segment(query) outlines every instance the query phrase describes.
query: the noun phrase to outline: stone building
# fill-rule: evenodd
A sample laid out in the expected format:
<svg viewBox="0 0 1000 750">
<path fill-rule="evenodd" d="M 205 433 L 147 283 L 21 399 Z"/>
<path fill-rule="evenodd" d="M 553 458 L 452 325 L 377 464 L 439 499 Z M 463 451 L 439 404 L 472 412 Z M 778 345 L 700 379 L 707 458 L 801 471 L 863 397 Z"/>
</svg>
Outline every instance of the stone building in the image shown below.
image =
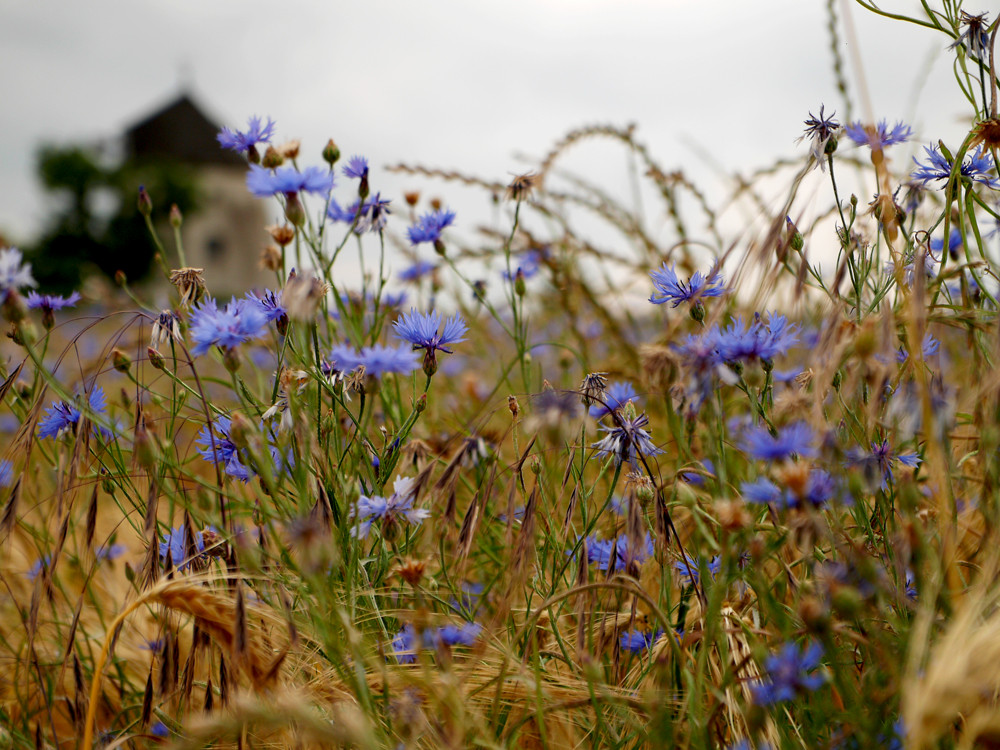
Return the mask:
<svg viewBox="0 0 1000 750">
<path fill-rule="evenodd" d="M 138 164 L 145 160 L 167 160 L 187 166 L 195 170 L 202 199 L 199 211 L 183 221 L 182 238 L 188 266 L 205 268 L 205 279 L 211 293 L 219 298 L 242 294 L 249 289 L 262 287 L 273 281 L 260 269 L 258 259 L 268 239 L 265 229 L 267 218 L 264 202 L 250 194 L 245 183 L 247 164 L 243 157 L 220 147 L 216 138 L 220 127 L 209 119 L 186 93 L 128 128 L 124 136 L 125 157 Z"/>
</svg>

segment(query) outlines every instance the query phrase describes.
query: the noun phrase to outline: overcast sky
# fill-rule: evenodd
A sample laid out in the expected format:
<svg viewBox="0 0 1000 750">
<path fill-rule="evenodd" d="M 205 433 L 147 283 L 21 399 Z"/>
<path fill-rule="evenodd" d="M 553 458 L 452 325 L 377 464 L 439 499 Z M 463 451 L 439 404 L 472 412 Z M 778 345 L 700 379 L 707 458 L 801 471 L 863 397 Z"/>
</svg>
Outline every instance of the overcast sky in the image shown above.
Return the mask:
<svg viewBox="0 0 1000 750">
<path fill-rule="evenodd" d="M 251 113 L 275 118 L 281 138 L 300 137 L 307 163 L 315 162 L 327 138 L 334 137 L 346 155 L 364 154 L 373 162 L 373 189 L 383 188 L 394 198 L 417 181 L 387 175 L 378 168 L 401 161 L 454 169 L 501 181 L 531 165 L 516 156 L 541 157 L 566 130 L 592 123 L 638 124 L 638 136 L 667 170 L 683 167 L 691 178 L 722 191 L 702 151 L 728 170 L 745 170 L 806 151 L 794 142 L 809 111 L 841 109 L 833 78 L 824 0 L 503 0 L 352 1 L 168 0 L 5 0 L 0 15 L 0 131 L 5 139 L 0 164 L 0 233 L 25 245 L 50 213 L 32 173 L 39 143 L 108 140 L 176 95 L 186 83 L 207 112 L 221 123 L 242 127 Z M 837 2 L 840 15 L 849 7 L 857 37 L 850 41 L 841 29 L 841 46 L 848 61 L 854 42 L 859 49 L 876 117 L 912 121 L 920 141 L 960 138 L 964 131 L 944 37 L 872 16 L 856 5 Z M 892 10 L 910 9 L 918 3 L 885 1 Z M 438 184 L 432 192 L 447 197 L 450 187 Z M 856 70 L 850 69 L 851 87 L 858 92 Z M 932 59 L 930 80 L 922 81 Z"/>
</svg>

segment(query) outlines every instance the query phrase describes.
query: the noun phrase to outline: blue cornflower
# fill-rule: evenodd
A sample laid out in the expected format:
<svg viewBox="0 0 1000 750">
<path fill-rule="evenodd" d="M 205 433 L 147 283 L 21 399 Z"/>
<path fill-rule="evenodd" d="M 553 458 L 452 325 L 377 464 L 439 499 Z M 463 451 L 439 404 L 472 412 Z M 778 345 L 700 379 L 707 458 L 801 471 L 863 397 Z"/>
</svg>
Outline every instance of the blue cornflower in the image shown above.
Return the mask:
<svg viewBox="0 0 1000 750">
<path fill-rule="evenodd" d="M 412 508 L 416 497 L 416 479 L 412 477 L 397 477 L 394 482 L 393 493 L 389 498 L 378 496 L 369 497 L 361 495 L 352 516 L 359 522 L 350 530 L 351 536 L 365 538 L 376 518 L 382 520 L 384 535 L 388 535 L 391 527 L 395 527 L 401 518 L 414 525 L 418 525 L 426 518 L 430 516 L 430 510 Z"/>
<path fill-rule="evenodd" d="M 758 312 L 751 324 L 747 325 L 742 316 L 738 316 L 718 335 L 717 344 L 719 353 L 726 362 L 751 361 L 755 359 L 770 361 L 779 356 L 784 354 L 797 343 L 800 327 L 796 324 L 791 324 L 784 315 L 770 312 L 766 326 Z"/>
<path fill-rule="evenodd" d="M 151 727 L 149 731 L 153 737 L 162 738 L 168 738 L 170 733 L 168 727 L 161 721 L 156 721 Z"/>
<path fill-rule="evenodd" d="M 13 484 L 14 478 L 13 464 L 7 460 L 0 460 L 0 487 L 8 487 Z"/>
<path fill-rule="evenodd" d="M 782 497 L 781 490 L 775 484 L 765 477 L 760 477 L 753 482 L 744 482 L 741 486 L 741 493 L 745 501 L 762 504 L 778 504 Z"/>
<path fill-rule="evenodd" d="M 814 446 L 815 436 L 812 429 L 805 422 L 796 422 L 783 428 L 777 436 L 772 436 L 765 427 L 752 427 L 744 434 L 741 449 L 750 456 L 756 459 L 773 461 L 783 459 L 795 454 L 802 456 L 813 456 L 817 453 Z"/>
<path fill-rule="evenodd" d="M 921 344 L 921 351 L 924 358 L 926 359 L 936 354 L 939 350 L 940 342 L 928 332 L 924 335 Z M 898 363 L 904 363 L 909 357 L 909 352 L 900 346 L 897 352 L 896 358 Z"/>
<path fill-rule="evenodd" d="M 904 584 L 906 597 L 911 600 L 916 600 L 918 595 L 915 579 L 915 575 L 913 571 L 909 569 L 905 570 Z"/>
<path fill-rule="evenodd" d="M 651 537 L 648 532 L 638 546 L 631 544 L 627 534 L 623 533 L 616 538 L 606 539 L 599 539 L 594 533 L 586 538 L 588 563 L 596 563 L 599 569 L 603 571 L 609 570 L 613 563 L 615 571 L 626 571 L 632 566 L 639 567 L 656 552 Z"/>
<path fill-rule="evenodd" d="M 127 552 L 127 546 L 116 543 L 115 544 L 103 545 L 96 550 L 95 556 L 98 561 L 113 561 Z"/>
<path fill-rule="evenodd" d="M 957 257 L 957 250 L 963 246 L 963 240 L 961 232 L 958 228 L 953 226 L 950 232 L 948 247 L 949 254 L 953 259 Z M 931 239 L 929 246 L 931 250 L 936 252 L 939 256 L 944 247 L 944 241 L 943 237 L 940 237 Z"/>
<path fill-rule="evenodd" d="M 347 208 L 342 207 L 336 200 L 331 198 L 327 210 L 327 217 L 336 222 L 353 223 L 361 208 L 361 200 L 356 200 Z"/>
<path fill-rule="evenodd" d="M 0 249 L 0 295 L 4 300 L 12 292 L 22 287 L 34 287 L 38 284 L 31 275 L 31 264 L 26 263 L 22 265 L 23 256 L 20 250 L 14 247 Z"/>
<path fill-rule="evenodd" d="M 81 299 L 81 295 L 75 291 L 67 297 L 63 297 L 59 295 L 41 295 L 33 291 L 28 294 L 26 301 L 28 309 L 40 309 L 45 313 L 51 313 L 69 307 L 73 307 Z"/>
<path fill-rule="evenodd" d="M 904 142 L 910 138 L 913 133 L 912 129 L 901 121 L 898 122 L 890 129 L 886 120 L 882 120 L 875 126 L 864 126 L 859 121 L 845 127 L 845 134 L 858 145 L 862 146 L 866 145 L 873 149 L 877 148 L 883 148 Z"/>
<path fill-rule="evenodd" d="M 689 484 L 701 487 L 705 484 L 706 478 L 703 473 L 695 471 L 685 471 L 679 473 L 679 478 L 683 481 Z M 714 464 L 710 459 L 705 459 L 701 461 L 704 472 L 714 479 L 715 476 L 715 469 Z"/>
<path fill-rule="evenodd" d="M 74 306 L 81 298 L 80 294 L 74 291 L 68 298 L 57 295 L 40 295 L 32 290 L 26 299 L 28 309 L 41 309 L 43 325 L 49 330 L 55 325 L 55 311 Z"/>
<path fill-rule="evenodd" d="M 437 370 L 436 352 L 453 353 L 447 346 L 463 341 L 468 328 L 462 318 L 456 315 L 446 320 L 442 328 L 442 318 L 438 312 L 420 313 L 411 308 L 410 312 L 405 314 L 393 324 L 396 336 L 410 343 L 414 350 L 423 349 L 425 353 L 423 367 L 425 374 L 431 376 Z"/>
<path fill-rule="evenodd" d="M 688 282 L 680 281 L 675 272 L 674 267 L 663 263 L 662 268 L 650 273 L 656 290 L 648 300 L 654 304 L 662 304 L 666 302 L 672 302 L 671 307 L 675 308 L 683 302 L 692 300 L 696 301 L 704 297 L 715 297 L 722 296 L 725 292 L 722 279 L 714 270 L 707 278 L 697 271 Z"/>
<path fill-rule="evenodd" d="M 911 178 L 926 185 L 931 182 L 941 180 L 947 182 L 950 178 L 954 165 L 953 161 L 942 153 L 939 145 L 932 145 L 924 148 L 927 158 L 926 164 L 913 159 L 919 168 L 912 173 Z M 1000 180 L 993 176 L 994 168 L 992 158 L 979 147 L 972 153 L 966 153 L 959 170 L 961 176 L 973 182 L 978 182 L 995 190 L 1000 190 Z"/>
<path fill-rule="evenodd" d="M 227 350 L 262 335 L 269 318 L 260 304 L 249 299 L 232 299 L 221 311 L 213 298 L 206 298 L 192 310 L 190 320 L 190 335 L 195 344 L 193 355 L 199 356 L 209 351 L 214 344 Z"/>
<path fill-rule="evenodd" d="M 271 290 L 265 290 L 259 295 L 252 290 L 245 295 L 247 300 L 255 304 L 265 316 L 268 322 L 273 322 L 283 320 L 283 317 L 287 323 L 287 312 L 282 303 L 282 294 L 281 290 L 276 292 Z"/>
<path fill-rule="evenodd" d="M 360 179 L 367 178 L 369 171 L 369 167 L 367 159 L 361 156 L 353 156 L 342 169 L 343 173 L 346 177 Z"/>
<path fill-rule="evenodd" d="M 744 482 L 741 486 L 741 493 L 745 501 L 755 503 L 773 505 L 789 509 L 800 507 L 804 501 L 815 507 L 821 507 L 834 498 L 837 488 L 835 480 L 828 472 L 818 469 L 811 469 L 804 486 L 800 491 L 801 495 L 789 488 L 783 491 L 767 478 L 760 477 L 752 483 Z"/>
<path fill-rule="evenodd" d="M 648 418 L 644 413 L 635 417 L 619 414 L 613 427 L 602 427 L 601 429 L 609 434 L 601 440 L 591 446 L 596 449 L 598 454 L 602 456 L 614 456 L 619 464 L 626 462 L 638 469 L 640 456 L 652 456 L 664 453 L 652 441 L 649 433 L 644 429 L 648 423 Z"/>
<path fill-rule="evenodd" d="M 823 674 L 810 673 L 819 666 L 823 650 L 819 643 L 813 643 L 801 653 L 796 643 L 790 642 L 783 645 L 779 653 L 768 656 L 765 662 L 767 674 L 765 683 L 752 687 L 753 702 L 759 705 L 765 705 L 794 700 L 798 693 L 817 690 L 826 681 Z"/>
<path fill-rule="evenodd" d="M 301 172 L 292 167 L 283 167 L 272 171 L 252 163 L 245 182 L 250 192 L 258 197 L 265 198 L 280 194 L 291 196 L 303 191 L 318 194 L 327 195 L 334 185 L 334 177 L 333 173 L 319 166 L 308 167 Z"/>
<path fill-rule="evenodd" d="M 392 647 L 393 653 L 398 663 L 403 664 L 411 664 L 416 662 L 417 658 L 417 639 L 414 627 L 410 624 L 406 624 L 394 637 L 392 643 Z"/>
<path fill-rule="evenodd" d="M 437 638 L 444 644 L 448 646 L 463 645 L 472 647 L 482 632 L 482 626 L 474 622 L 470 622 L 460 626 L 452 625 L 446 625 L 439 628 L 437 632 Z"/>
<path fill-rule="evenodd" d="M 247 130 L 244 132 L 236 131 L 224 126 L 216 136 L 222 148 L 242 153 L 247 152 L 249 158 L 255 151 L 256 144 L 263 142 L 269 142 L 274 133 L 275 123 L 268 116 L 267 123 L 263 124 L 260 117 L 254 116 L 249 118 Z"/>
<path fill-rule="evenodd" d="M 630 401 L 639 406 L 641 400 L 630 383 L 615 381 L 608 385 L 602 399 L 603 403 L 596 403 L 589 408 L 589 415 L 597 420 L 613 411 L 617 411 Z"/>
<path fill-rule="evenodd" d="M 399 280 L 408 283 L 415 282 L 434 271 L 437 267 L 435 263 L 426 261 L 419 261 L 397 273 Z"/>
<path fill-rule="evenodd" d="M 76 405 L 63 401 L 53 403 L 39 422 L 38 429 L 38 438 L 58 437 L 66 431 L 75 431 L 82 414 Z M 95 385 L 88 395 L 89 409 L 97 415 L 103 415 L 106 410 L 106 397 L 104 391 L 99 385 Z M 105 440 L 109 440 L 111 436 L 110 431 L 95 426 L 94 431 L 100 433 Z"/>
<path fill-rule="evenodd" d="M 454 211 L 444 209 L 423 214 L 417 223 L 410 227 L 407 232 L 411 245 L 417 245 L 427 243 L 435 245 L 441 241 L 441 234 L 444 229 L 452 224 L 456 215 Z"/>
<path fill-rule="evenodd" d="M 203 426 L 195 442 L 200 446 L 198 450 L 203 459 L 210 462 L 223 465 L 226 474 L 244 482 L 249 480 L 253 472 L 241 462 L 237 448 L 230 435 L 231 421 L 228 417 L 219 416 L 214 419 L 212 428 L 207 425 Z"/>
<path fill-rule="evenodd" d="M 512 282 L 516 280 L 519 273 L 522 279 L 529 279 L 536 275 L 540 269 L 542 260 L 547 257 L 545 253 L 535 249 L 532 249 L 525 252 L 522 257 L 521 262 L 516 268 L 513 273 L 505 269 L 501 273 L 502 278 L 508 282 Z"/>
<path fill-rule="evenodd" d="M 881 477 L 881 488 L 886 489 L 889 482 L 893 481 L 892 465 L 895 460 L 910 468 L 917 468 L 922 460 L 914 453 L 901 454 L 891 450 L 887 440 L 878 441 L 872 441 L 870 453 L 854 449 L 848 452 L 848 464 L 859 466 L 869 479 L 873 481 L 876 471 Z"/>
<path fill-rule="evenodd" d="M 700 580 L 700 559 L 692 559 L 686 555 L 683 559 L 675 561 L 674 566 L 682 578 L 686 578 L 689 585 L 696 586 Z M 721 557 L 717 555 L 706 563 L 706 568 L 713 580 L 721 568 Z"/>
<path fill-rule="evenodd" d="M 414 371 L 419 365 L 412 349 L 404 344 L 395 347 L 376 344 L 357 351 L 346 345 L 337 346 L 332 350 L 330 358 L 336 369 L 342 372 L 349 372 L 364 365 L 366 374 L 379 378 L 386 373 L 408 374 Z"/>
<path fill-rule="evenodd" d="M 639 653 L 648 650 L 664 634 L 662 630 L 644 632 L 637 630 L 630 631 L 621 631 L 619 642 L 622 650 L 634 653 Z"/>
<path fill-rule="evenodd" d="M 169 552 L 171 563 L 179 571 L 184 571 L 189 565 L 191 561 L 187 560 L 186 542 L 185 538 L 186 532 L 186 527 L 182 525 L 170 530 L 159 543 L 159 554 L 161 561 L 165 562 Z M 193 534 L 193 539 L 198 555 L 205 551 L 205 543 L 202 531 Z M 205 529 L 214 534 L 216 530 L 210 526 Z"/>
<path fill-rule="evenodd" d="M 41 572 L 51 565 L 51 555 L 47 554 L 38 559 L 32 566 L 27 573 L 27 576 L 30 581 L 34 581 Z"/>
</svg>

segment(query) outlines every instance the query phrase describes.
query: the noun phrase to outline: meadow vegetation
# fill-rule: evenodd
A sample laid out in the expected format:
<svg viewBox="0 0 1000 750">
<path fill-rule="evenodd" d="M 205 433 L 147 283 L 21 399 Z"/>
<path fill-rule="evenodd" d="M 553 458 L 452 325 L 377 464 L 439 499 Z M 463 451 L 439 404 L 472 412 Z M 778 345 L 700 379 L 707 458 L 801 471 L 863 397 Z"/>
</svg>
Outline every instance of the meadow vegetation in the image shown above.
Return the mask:
<svg viewBox="0 0 1000 750">
<path fill-rule="evenodd" d="M 718 216 L 732 196 L 712 196 L 654 159 L 632 128 L 597 126 L 571 131 L 530 173 L 499 182 L 411 164 L 391 168 L 443 189 L 477 190 L 495 203 L 500 229 L 461 233 L 462 218 L 439 201 L 378 193 L 379 168 L 335 145 L 282 143 L 269 117 L 219 133 L 220 146 L 247 156 L 247 189 L 282 212 L 261 259 L 274 284 L 227 301 L 214 296 L 212 270 L 186 267 L 179 213 L 156 217 L 144 189 L 136 206 L 157 238 L 170 307 L 154 308 L 120 276 L 121 304 L 42 294 L 17 248 L 0 249 L 0 293 L 9 330 L 0 388 L 4 440 L 0 473 L 0 747 L 541 747 L 821 748 L 1000 747 L 1000 316 L 1000 183 L 995 23 L 947 2 L 911 21 L 951 46 L 956 82 L 968 97 L 967 137 L 947 144 L 898 120 L 841 122 L 829 104 L 802 112 L 805 123 L 774 124 L 801 140 L 795 157 L 742 180 L 737 198 L 758 211 L 754 232 L 728 233 Z M 597 184 L 559 172 L 562 156 L 595 140 L 614 142 L 657 203 L 642 210 Z M 799 189 L 809 180 L 822 187 L 823 209 L 805 208 Z M 364 274 L 360 286 L 348 285 L 339 269 L 356 252 Z M 784 187 L 776 204 L 757 189 L 764 179 Z M 666 217 L 667 230 L 653 232 L 645 216 Z"/>
</svg>

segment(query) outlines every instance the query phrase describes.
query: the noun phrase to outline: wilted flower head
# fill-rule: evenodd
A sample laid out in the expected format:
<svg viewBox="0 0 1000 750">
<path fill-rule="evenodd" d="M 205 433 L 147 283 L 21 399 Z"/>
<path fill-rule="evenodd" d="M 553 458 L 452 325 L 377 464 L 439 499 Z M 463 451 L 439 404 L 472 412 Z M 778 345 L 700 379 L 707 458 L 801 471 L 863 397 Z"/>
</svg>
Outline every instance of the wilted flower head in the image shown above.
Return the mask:
<svg viewBox="0 0 1000 750">
<path fill-rule="evenodd" d="M 807 137 L 811 143 L 810 150 L 814 158 L 820 163 L 821 167 L 825 168 L 824 156 L 835 151 L 837 144 L 837 137 L 842 129 L 841 125 L 833 119 L 834 113 L 828 118 L 824 116 L 824 105 L 820 107 L 820 115 L 816 117 L 809 113 L 809 119 L 805 121 L 806 128 L 803 135 L 799 140 Z"/>
<path fill-rule="evenodd" d="M 328 291 L 327 285 L 321 280 L 310 273 L 294 274 L 289 277 L 283 290 L 281 296 L 282 305 L 288 317 L 293 320 L 306 321 L 312 321 Z"/>
<path fill-rule="evenodd" d="M 506 192 L 506 199 L 519 202 L 528 198 L 533 190 L 540 181 L 539 175 L 532 173 L 526 173 L 515 177 L 508 186 Z"/>
<path fill-rule="evenodd" d="M 391 213 L 389 206 L 391 201 L 387 199 L 381 199 L 380 193 L 376 193 L 370 200 L 365 201 L 361 208 L 361 212 L 356 229 L 357 233 L 381 231 L 385 227 L 388 217 Z"/>
<path fill-rule="evenodd" d="M 923 163 L 914 160 L 918 167 L 912 174 L 912 178 L 925 184 L 935 181 L 946 181 L 950 179 L 955 163 L 941 152 L 940 145 L 932 145 L 924 148 L 928 160 Z M 994 175 L 994 167 L 992 158 L 979 147 L 973 153 L 966 153 L 959 170 L 961 176 L 973 182 L 977 182 L 993 189 L 1000 189 L 1000 181 Z"/>
<path fill-rule="evenodd" d="M 205 293 L 206 289 L 202 268 L 182 268 L 171 271 L 169 279 L 171 283 L 175 285 L 180 295 L 180 306 L 185 307 L 195 302 Z"/>
<path fill-rule="evenodd" d="M 583 380 L 580 387 L 581 394 L 584 406 L 590 407 L 592 405 L 603 399 L 608 386 L 607 377 L 607 373 L 603 372 L 594 372 L 586 375 Z"/>
<path fill-rule="evenodd" d="M 953 43 L 949 45 L 949 49 L 955 49 L 964 43 L 970 55 L 974 55 L 984 61 L 988 60 L 990 46 L 989 39 L 990 35 L 988 30 L 990 25 L 987 20 L 988 13 L 974 15 L 962 10 L 960 19 L 961 25 L 965 29 Z"/>
<path fill-rule="evenodd" d="M 151 329 L 151 335 L 150 346 L 156 349 L 163 343 L 170 340 L 179 341 L 180 339 L 179 316 L 171 310 L 163 310 L 153 322 Z"/>
<path fill-rule="evenodd" d="M 262 124 L 261 118 L 254 116 L 249 118 L 247 131 L 243 132 L 233 130 L 224 126 L 216 137 L 223 148 L 246 154 L 251 161 L 257 161 L 256 144 L 263 142 L 270 142 L 274 132 L 275 124 L 268 116 L 266 124 Z"/>
</svg>

